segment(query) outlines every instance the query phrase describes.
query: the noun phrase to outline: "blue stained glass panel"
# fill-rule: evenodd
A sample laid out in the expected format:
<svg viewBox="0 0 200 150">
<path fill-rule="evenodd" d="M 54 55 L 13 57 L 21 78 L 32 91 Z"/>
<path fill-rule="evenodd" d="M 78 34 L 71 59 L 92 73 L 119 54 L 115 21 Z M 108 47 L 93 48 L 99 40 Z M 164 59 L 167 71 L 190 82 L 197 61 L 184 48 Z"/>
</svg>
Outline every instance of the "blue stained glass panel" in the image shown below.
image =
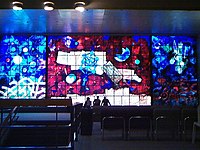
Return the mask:
<svg viewBox="0 0 200 150">
<path fill-rule="evenodd" d="M 183 106 L 187 105 L 192 106 L 197 106 L 198 102 L 197 95 L 197 84 L 196 55 L 195 53 L 196 49 L 196 42 L 194 37 L 184 36 L 152 36 L 152 64 L 153 94 L 153 105 L 160 105 Z"/>
<path fill-rule="evenodd" d="M 45 89 L 46 82 L 45 78 L 46 70 L 46 37 L 44 36 L 30 35 L 32 36 L 19 36 L 9 35 L 7 36 L 2 36 L 0 40 L 0 98 L 3 99 L 41 99 L 45 98 L 46 88 Z"/>
</svg>

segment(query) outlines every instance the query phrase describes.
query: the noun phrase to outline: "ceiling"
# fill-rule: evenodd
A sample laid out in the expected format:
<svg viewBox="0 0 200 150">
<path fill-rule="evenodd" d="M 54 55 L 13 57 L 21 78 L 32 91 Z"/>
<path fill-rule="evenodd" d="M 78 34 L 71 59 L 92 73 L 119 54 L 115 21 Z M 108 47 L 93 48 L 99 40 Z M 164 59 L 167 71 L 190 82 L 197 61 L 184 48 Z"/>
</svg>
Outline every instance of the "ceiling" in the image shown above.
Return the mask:
<svg viewBox="0 0 200 150">
<path fill-rule="evenodd" d="M 0 2 L 0 34 L 12 34 L 17 33 L 32 34 L 64 34 L 68 33 L 73 34 L 113 34 L 185 34 L 200 35 L 200 5 L 197 4 L 198 0 L 190 0 L 190 4 L 185 0 L 168 0 L 166 5 L 166 0 L 128 0 L 90 0 L 88 3 L 86 12 L 81 13 L 73 9 L 74 0 L 68 0 L 67 3 L 63 0 L 54 0 L 56 10 L 50 11 L 46 11 L 42 9 L 42 0 L 28 0 L 30 1 L 24 0 L 24 9 L 21 11 L 15 11 L 11 9 L 10 2 L 3 0 L 5 1 Z"/>
</svg>

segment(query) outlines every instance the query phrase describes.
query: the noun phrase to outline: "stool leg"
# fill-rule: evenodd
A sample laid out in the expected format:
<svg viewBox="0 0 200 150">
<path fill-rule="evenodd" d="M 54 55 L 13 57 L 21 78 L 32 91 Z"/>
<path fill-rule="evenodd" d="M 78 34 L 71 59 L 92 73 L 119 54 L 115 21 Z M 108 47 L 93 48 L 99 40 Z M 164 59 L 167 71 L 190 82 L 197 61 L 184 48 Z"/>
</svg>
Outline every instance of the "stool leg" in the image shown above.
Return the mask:
<svg viewBox="0 0 200 150">
<path fill-rule="evenodd" d="M 193 127 L 192 138 L 192 144 L 196 143 L 195 142 L 196 134 L 196 125 L 194 121 Z"/>
</svg>

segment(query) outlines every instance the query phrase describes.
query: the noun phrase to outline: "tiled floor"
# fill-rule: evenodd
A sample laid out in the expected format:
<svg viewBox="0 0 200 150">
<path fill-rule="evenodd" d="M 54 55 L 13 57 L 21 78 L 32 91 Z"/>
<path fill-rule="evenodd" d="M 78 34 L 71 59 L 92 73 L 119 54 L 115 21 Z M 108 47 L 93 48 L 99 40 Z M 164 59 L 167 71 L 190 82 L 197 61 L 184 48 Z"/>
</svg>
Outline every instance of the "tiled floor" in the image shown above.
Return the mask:
<svg viewBox="0 0 200 150">
<path fill-rule="evenodd" d="M 157 141 L 153 140 L 148 140 L 144 135 L 144 138 L 138 138 L 130 140 L 123 140 L 119 138 L 113 138 L 102 140 L 101 132 L 100 127 L 100 123 L 95 122 L 93 126 L 93 131 L 92 136 L 87 136 L 83 135 L 79 137 L 79 141 L 77 142 L 75 142 L 75 150 L 200 150 L 200 143 L 199 139 L 195 144 L 192 144 L 191 140 L 184 141 L 178 140 L 170 140 L 172 139 L 166 140 L 161 140 Z"/>
</svg>

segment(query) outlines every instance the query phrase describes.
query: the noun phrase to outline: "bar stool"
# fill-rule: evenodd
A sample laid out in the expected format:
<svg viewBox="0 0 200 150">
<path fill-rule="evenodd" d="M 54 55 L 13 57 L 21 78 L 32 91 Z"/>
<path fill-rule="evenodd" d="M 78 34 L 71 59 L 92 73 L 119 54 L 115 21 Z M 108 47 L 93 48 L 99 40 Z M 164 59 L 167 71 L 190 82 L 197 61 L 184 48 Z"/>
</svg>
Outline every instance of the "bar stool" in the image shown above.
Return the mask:
<svg viewBox="0 0 200 150">
<path fill-rule="evenodd" d="M 124 139 L 125 135 L 124 136 L 125 132 L 125 121 L 124 117 L 118 116 L 105 116 L 107 117 L 103 117 L 102 122 L 102 138 L 104 141 L 105 131 L 106 130 L 111 130 L 109 131 L 113 130 L 111 131 L 121 130 L 122 132 L 122 139 Z"/>
<path fill-rule="evenodd" d="M 194 122 L 193 126 L 192 139 L 192 143 L 194 144 L 195 143 L 196 135 L 196 128 L 199 127 L 200 129 L 200 122 Z"/>
<path fill-rule="evenodd" d="M 134 133 L 134 130 L 140 129 L 144 129 L 147 130 L 147 134 L 148 138 L 150 138 L 151 140 L 152 136 L 152 121 L 151 117 L 147 116 L 132 116 L 129 118 L 128 127 L 128 139 L 130 139 L 131 134 L 132 130 Z"/>
</svg>

